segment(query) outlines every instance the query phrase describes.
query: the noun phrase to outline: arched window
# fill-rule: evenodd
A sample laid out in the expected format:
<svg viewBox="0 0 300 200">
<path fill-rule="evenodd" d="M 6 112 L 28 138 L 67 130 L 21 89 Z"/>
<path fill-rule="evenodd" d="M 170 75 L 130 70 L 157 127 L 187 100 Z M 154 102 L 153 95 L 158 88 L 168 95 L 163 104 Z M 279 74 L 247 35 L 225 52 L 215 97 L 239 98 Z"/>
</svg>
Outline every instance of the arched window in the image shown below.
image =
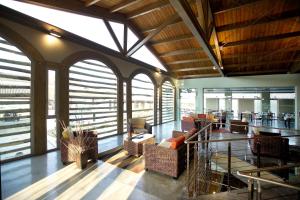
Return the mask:
<svg viewBox="0 0 300 200">
<path fill-rule="evenodd" d="M 76 63 L 70 67 L 69 74 L 69 116 L 70 126 L 74 127 L 78 125 L 82 128 L 80 129 L 96 130 L 99 138 L 115 134 L 117 134 L 117 77 L 111 69 L 102 62 L 94 60 L 85 60 Z"/>
<path fill-rule="evenodd" d="M 143 74 L 137 74 L 132 80 L 132 118 L 141 117 L 146 118 L 147 122 L 153 125 L 154 123 L 154 86 L 151 80 L 147 75 Z"/>
<path fill-rule="evenodd" d="M 174 88 L 172 84 L 168 81 L 165 81 L 162 86 L 162 123 L 163 123 L 175 120 L 174 119 L 174 108 L 175 106 L 174 101 L 174 97 L 175 93 L 174 92 Z"/>
<path fill-rule="evenodd" d="M 31 108 L 30 104 L 31 100 L 31 62 L 26 55 L 13 45 L 4 39 L 0 37 L 0 131 L 0 147 L 1 161 L 30 154 L 31 154 Z"/>
</svg>

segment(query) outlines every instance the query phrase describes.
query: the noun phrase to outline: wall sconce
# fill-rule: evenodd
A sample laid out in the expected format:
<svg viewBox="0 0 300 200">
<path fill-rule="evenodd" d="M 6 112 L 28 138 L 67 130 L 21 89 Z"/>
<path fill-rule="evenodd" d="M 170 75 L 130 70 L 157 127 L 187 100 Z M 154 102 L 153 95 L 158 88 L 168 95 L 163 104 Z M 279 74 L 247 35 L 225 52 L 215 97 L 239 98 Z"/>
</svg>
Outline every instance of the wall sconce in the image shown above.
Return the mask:
<svg viewBox="0 0 300 200">
<path fill-rule="evenodd" d="M 49 34 L 52 36 L 59 38 L 61 38 L 61 35 L 57 32 L 53 30 L 50 30 Z"/>
</svg>

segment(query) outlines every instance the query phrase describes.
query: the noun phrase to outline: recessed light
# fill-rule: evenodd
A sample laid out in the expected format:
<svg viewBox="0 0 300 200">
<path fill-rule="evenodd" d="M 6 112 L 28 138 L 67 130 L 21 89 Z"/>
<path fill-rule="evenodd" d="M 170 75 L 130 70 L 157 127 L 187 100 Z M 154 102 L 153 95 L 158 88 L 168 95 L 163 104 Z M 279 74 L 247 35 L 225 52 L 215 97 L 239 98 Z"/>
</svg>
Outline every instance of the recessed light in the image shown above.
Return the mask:
<svg viewBox="0 0 300 200">
<path fill-rule="evenodd" d="M 59 38 L 62 36 L 60 35 L 59 34 L 59 33 L 53 30 L 50 30 L 49 34 L 55 37 Z"/>
</svg>

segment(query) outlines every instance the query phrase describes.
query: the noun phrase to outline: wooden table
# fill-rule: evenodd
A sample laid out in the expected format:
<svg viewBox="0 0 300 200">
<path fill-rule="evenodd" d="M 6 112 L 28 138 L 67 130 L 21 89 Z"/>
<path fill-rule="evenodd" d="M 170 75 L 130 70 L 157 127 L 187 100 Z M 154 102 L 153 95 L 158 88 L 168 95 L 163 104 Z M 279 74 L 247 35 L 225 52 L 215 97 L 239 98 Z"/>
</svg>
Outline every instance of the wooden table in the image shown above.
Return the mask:
<svg viewBox="0 0 300 200">
<path fill-rule="evenodd" d="M 139 156 L 143 154 L 144 150 L 144 144 L 155 144 L 155 138 L 153 134 L 145 133 L 146 134 L 141 134 L 133 137 L 131 138 L 125 138 L 123 142 L 124 144 L 124 151 L 125 149 L 128 153 L 128 155 L 130 155 Z"/>
</svg>

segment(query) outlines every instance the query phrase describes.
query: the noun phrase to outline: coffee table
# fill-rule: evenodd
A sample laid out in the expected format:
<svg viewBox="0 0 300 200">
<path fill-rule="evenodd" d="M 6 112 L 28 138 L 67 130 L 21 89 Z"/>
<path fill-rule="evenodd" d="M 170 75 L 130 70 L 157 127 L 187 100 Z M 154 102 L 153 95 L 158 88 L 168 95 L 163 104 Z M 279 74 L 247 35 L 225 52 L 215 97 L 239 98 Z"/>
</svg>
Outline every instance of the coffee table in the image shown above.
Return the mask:
<svg viewBox="0 0 300 200">
<path fill-rule="evenodd" d="M 144 150 L 144 144 L 155 144 L 155 138 L 153 134 L 147 133 L 143 133 L 145 134 L 140 134 L 136 136 L 129 138 L 125 138 L 123 142 L 124 144 L 124 151 L 125 149 L 128 153 L 128 155 L 130 155 L 139 156 L 143 154 Z"/>
</svg>

